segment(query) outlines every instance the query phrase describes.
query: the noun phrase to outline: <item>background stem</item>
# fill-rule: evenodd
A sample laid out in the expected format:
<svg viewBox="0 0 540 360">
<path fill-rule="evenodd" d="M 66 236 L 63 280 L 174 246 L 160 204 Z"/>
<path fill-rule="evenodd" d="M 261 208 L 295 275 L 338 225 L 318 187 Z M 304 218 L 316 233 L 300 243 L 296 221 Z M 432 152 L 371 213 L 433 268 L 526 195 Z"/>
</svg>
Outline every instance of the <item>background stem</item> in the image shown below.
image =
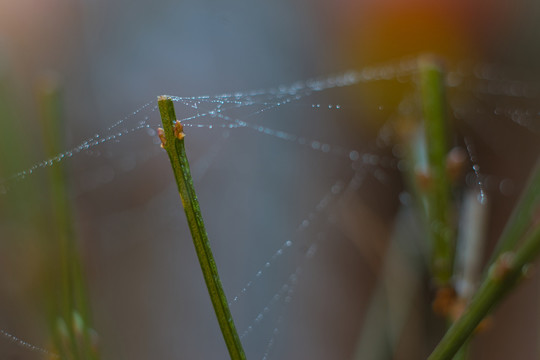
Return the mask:
<svg viewBox="0 0 540 360">
<path fill-rule="evenodd" d="M 444 82 L 444 77 L 440 66 L 430 57 L 421 57 L 418 64 L 420 75 L 420 86 L 424 120 L 425 136 L 427 148 L 429 185 L 426 190 L 428 203 L 427 211 L 429 232 L 432 242 L 432 269 L 435 282 L 440 286 L 448 285 L 452 276 L 454 236 L 453 226 L 451 225 L 450 196 L 450 186 L 446 170 L 446 158 L 448 152 Z"/>
<path fill-rule="evenodd" d="M 52 292 L 50 297 L 51 305 L 50 324 L 53 330 L 56 345 L 61 355 L 69 359 L 75 359 L 94 360 L 100 358 L 92 338 L 92 323 L 89 299 L 77 242 L 76 233 L 73 224 L 72 208 L 69 198 L 69 191 L 64 164 L 56 164 L 48 169 L 50 194 L 50 214 L 48 219 L 50 239 L 46 247 L 51 252 L 48 257 L 50 261 L 48 266 L 51 271 L 48 289 Z M 62 108 L 62 93 L 60 85 L 56 77 L 50 74 L 43 78 L 38 89 L 39 106 L 43 130 L 43 138 L 45 153 L 52 158 L 65 147 L 64 138 Z M 63 330 L 58 328 L 58 323 L 62 323 Z M 60 290 L 56 285 L 60 281 Z"/>
<path fill-rule="evenodd" d="M 491 267 L 485 280 L 473 298 L 470 304 L 464 313 L 451 327 L 428 359 L 435 360 L 451 359 L 469 337 L 476 328 L 482 319 L 496 306 L 513 287 L 522 276 L 527 265 L 536 258 L 540 251 L 540 225 L 536 225 L 535 229 L 529 232 L 522 245 L 515 253 L 503 253 Z"/>
<path fill-rule="evenodd" d="M 520 239 L 523 239 L 523 235 L 530 226 L 538 209 L 538 205 L 540 202 L 540 160 L 536 163 L 533 174 L 530 178 L 526 187 L 508 222 L 503 231 L 491 258 L 490 264 L 503 253 L 512 250 L 517 244 Z"/>
</svg>

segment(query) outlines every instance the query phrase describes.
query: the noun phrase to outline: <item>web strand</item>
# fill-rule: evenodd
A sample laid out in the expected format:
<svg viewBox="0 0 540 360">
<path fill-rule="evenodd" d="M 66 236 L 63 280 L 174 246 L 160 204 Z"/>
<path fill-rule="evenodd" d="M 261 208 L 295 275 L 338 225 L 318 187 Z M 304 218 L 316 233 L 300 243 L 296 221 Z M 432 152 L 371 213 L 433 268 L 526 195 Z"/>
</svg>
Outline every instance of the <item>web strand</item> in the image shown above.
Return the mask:
<svg viewBox="0 0 540 360">
<path fill-rule="evenodd" d="M 47 356 L 51 358 L 58 359 L 60 358 L 58 354 L 52 352 L 23 340 L 22 339 L 11 334 L 4 330 L 0 329 L 0 335 L 7 339 L 11 342 L 21 347 L 33 352 L 42 354 L 43 356 Z"/>
</svg>

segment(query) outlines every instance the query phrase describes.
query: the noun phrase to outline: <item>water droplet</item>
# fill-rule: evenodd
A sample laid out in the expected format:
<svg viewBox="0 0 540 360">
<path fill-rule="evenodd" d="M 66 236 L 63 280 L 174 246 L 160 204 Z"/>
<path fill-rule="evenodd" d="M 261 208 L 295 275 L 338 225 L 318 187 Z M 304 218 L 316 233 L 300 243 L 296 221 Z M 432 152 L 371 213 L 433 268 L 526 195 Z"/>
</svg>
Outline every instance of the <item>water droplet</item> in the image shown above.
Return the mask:
<svg viewBox="0 0 540 360">
<path fill-rule="evenodd" d="M 531 265 L 529 264 L 524 265 L 521 269 L 522 275 L 526 277 L 530 276 L 529 275 L 530 269 L 531 271 Z"/>
<path fill-rule="evenodd" d="M 456 87 L 460 85 L 462 81 L 462 76 L 457 72 L 449 72 L 446 80 L 447 86 L 452 87 Z"/>
<path fill-rule="evenodd" d="M 392 153 L 395 157 L 399 158 L 403 158 L 405 155 L 406 151 L 404 147 L 400 144 L 395 144 L 392 149 Z"/>
<path fill-rule="evenodd" d="M 317 244 L 312 244 L 309 248 L 306 254 L 307 257 L 310 258 L 314 256 L 316 252 L 318 247 Z"/>
<path fill-rule="evenodd" d="M 412 201 L 411 195 L 407 192 L 401 192 L 399 195 L 399 199 L 400 201 L 403 205 L 408 206 L 411 204 L 411 199 Z"/>
<path fill-rule="evenodd" d="M 292 244 L 292 241 L 288 240 L 289 241 L 286 241 L 285 245 L 288 247 L 292 246 L 293 242 Z"/>
<path fill-rule="evenodd" d="M 359 154 L 357 151 L 352 151 L 349 153 L 349 157 L 351 161 L 354 161 L 358 160 L 360 155 Z"/>
<path fill-rule="evenodd" d="M 502 194 L 506 196 L 509 196 L 513 194 L 514 190 L 514 184 L 512 180 L 508 179 L 505 179 L 501 181 L 499 185 L 499 189 Z"/>
<path fill-rule="evenodd" d="M 477 194 L 477 199 L 480 204 L 486 204 L 487 200 L 487 198 L 484 192 L 485 191 L 480 191 L 478 195 Z"/>
<path fill-rule="evenodd" d="M 387 182 L 387 177 L 385 173 L 381 169 L 377 169 L 374 174 L 374 177 L 383 184 Z"/>
<path fill-rule="evenodd" d="M 399 171 L 403 172 L 407 170 L 408 170 L 409 165 L 407 161 L 402 159 L 401 161 L 400 159 L 397 165 Z"/>
</svg>

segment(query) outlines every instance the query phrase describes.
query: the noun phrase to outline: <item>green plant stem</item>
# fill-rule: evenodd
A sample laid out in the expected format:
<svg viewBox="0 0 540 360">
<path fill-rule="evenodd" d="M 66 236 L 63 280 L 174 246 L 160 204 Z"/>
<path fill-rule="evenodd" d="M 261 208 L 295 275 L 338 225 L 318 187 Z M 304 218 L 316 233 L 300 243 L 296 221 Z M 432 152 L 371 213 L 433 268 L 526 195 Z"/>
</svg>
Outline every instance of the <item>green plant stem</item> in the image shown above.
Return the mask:
<svg viewBox="0 0 540 360">
<path fill-rule="evenodd" d="M 47 248 L 51 248 L 51 244 L 57 246 L 52 249 L 50 268 L 52 271 L 49 289 L 59 288 L 55 285 L 61 278 L 59 293 L 51 294 L 52 312 L 50 321 L 57 346 L 61 353 L 68 359 L 95 359 L 100 358 L 92 343 L 90 332 L 91 321 L 90 306 L 73 224 L 72 211 L 68 193 L 69 186 L 66 180 L 65 167 L 60 163 L 48 169 L 49 178 L 51 214 L 49 218 L 51 241 Z M 52 74 L 43 78 L 38 89 L 39 106 L 43 128 L 43 140 L 46 154 L 51 158 L 65 147 L 63 142 L 64 136 L 62 116 L 62 99 L 61 88 L 56 78 Z M 64 330 L 58 328 L 59 315 L 62 320 Z M 57 270 L 56 261 L 60 265 Z"/>
<path fill-rule="evenodd" d="M 430 357 L 430 360 L 450 359 L 460 348 L 479 323 L 501 300 L 515 284 L 528 264 L 540 253 L 540 224 L 534 220 L 540 201 L 540 159 L 530 177 L 528 185 L 523 194 L 500 238 L 495 253 L 494 258 L 482 284 L 463 315 L 448 331 Z M 512 254 L 510 263 L 502 264 L 505 260 L 509 262 L 507 254 Z M 516 251 L 515 249 L 520 240 L 524 240 Z M 503 276 L 500 276 L 502 266 Z"/>
<path fill-rule="evenodd" d="M 529 263 L 535 259 L 540 252 L 540 226 L 536 226 L 534 230 L 529 232 L 521 247 L 514 253 L 503 253 L 491 267 L 489 271 L 486 279 L 478 290 L 464 313 L 450 328 L 446 334 L 427 360 L 440 360 L 451 359 L 465 342 L 476 328 L 480 322 L 504 297 L 515 285 L 522 276 Z"/>
<path fill-rule="evenodd" d="M 184 145 L 183 133 L 179 136 L 175 136 L 174 124 L 177 120 L 172 99 L 166 96 L 158 96 L 158 104 L 162 119 L 164 134 L 162 141 L 163 148 L 167 151 L 176 180 L 200 265 L 219 324 L 231 358 L 235 360 L 246 358 L 236 329 L 221 282 L 211 249 L 194 186 Z"/>
<path fill-rule="evenodd" d="M 425 135 L 427 145 L 429 186 L 426 190 L 428 203 L 428 226 L 432 243 L 432 260 L 433 276 L 438 286 L 448 285 L 452 275 L 454 235 L 453 227 L 451 223 L 450 198 L 450 186 L 446 171 L 446 159 L 448 151 L 446 138 L 447 134 L 446 114 L 444 88 L 444 75 L 439 65 L 429 57 L 423 57 L 419 59 L 420 87 L 423 108 Z"/>
<path fill-rule="evenodd" d="M 503 253 L 511 250 L 516 246 L 518 241 L 521 239 L 533 220 L 538 210 L 538 205 L 540 202 L 540 158 L 536 164 L 532 175 L 529 180 L 525 190 L 522 195 L 501 235 L 496 247 L 491 258 L 490 264 Z"/>
<path fill-rule="evenodd" d="M 1 45 L 0 46 L 0 198 L 0 212 L 1 226 L 5 228 L 12 227 L 27 226 L 29 219 L 37 219 L 41 215 L 39 211 L 40 205 L 35 205 L 35 201 L 39 198 L 40 192 L 36 190 L 39 185 L 29 182 L 22 183 L 13 191 L 9 191 L 11 186 L 8 176 L 19 171 L 21 164 L 30 163 L 29 149 L 31 145 L 31 141 L 21 141 L 19 136 L 25 132 L 22 121 L 16 121 L 28 115 L 25 110 L 31 108 L 30 99 L 26 98 L 19 99 L 17 91 L 17 83 L 13 75 L 15 71 Z M 4 197 L 5 193 L 9 195 Z"/>
<path fill-rule="evenodd" d="M 473 338 L 469 338 L 460 348 L 452 359 L 453 360 L 467 360 L 469 357 L 469 348 L 470 340 Z"/>
</svg>

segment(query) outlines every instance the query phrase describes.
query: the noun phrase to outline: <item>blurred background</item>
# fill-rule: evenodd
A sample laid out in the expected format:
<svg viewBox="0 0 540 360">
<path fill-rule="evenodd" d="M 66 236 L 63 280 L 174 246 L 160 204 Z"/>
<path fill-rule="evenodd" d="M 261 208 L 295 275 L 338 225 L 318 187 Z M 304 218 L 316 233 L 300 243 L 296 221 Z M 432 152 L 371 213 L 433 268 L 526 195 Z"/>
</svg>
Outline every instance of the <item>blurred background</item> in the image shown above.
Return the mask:
<svg viewBox="0 0 540 360">
<path fill-rule="evenodd" d="M 51 311 L 61 259 L 54 245 L 54 183 L 49 170 L 60 167 L 66 175 L 65 194 L 71 233 L 77 244 L 92 322 L 103 359 L 220 359 L 228 358 L 202 279 L 168 162 L 153 132 L 161 122 L 153 108 L 156 95 L 201 96 L 269 88 L 388 62 L 396 65 L 401 59 L 428 52 L 437 54 L 452 68 L 490 69 L 490 79 L 516 79 L 534 83 L 538 75 L 540 4 L 532 1 L 430 1 L 426 0 L 252 1 L 204 1 L 0 0 L 0 178 L 6 179 L 100 134 L 106 134 L 117 121 L 125 119 L 118 129 L 130 133 L 91 148 L 6 186 L 0 196 L 0 321 L 0 328 L 42 348 L 53 348 Z M 274 308 L 244 342 L 248 358 L 299 359 L 419 359 L 428 355 L 441 333 L 437 320 L 428 320 L 430 289 L 418 284 L 413 307 L 393 345 L 380 352 L 365 348 L 373 294 L 379 285 L 387 244 L 394 231 L 403 187 L 400 171 L 388 171 L 384 181 L 370 173 L 359 188 L 346 187 L 355 176 L 348 158 L 336 159 L 306 148 L 247 130 L 187 128 L 187 146 L 203 211 L 228 298 L 240 292 L 288 238 L 296 243 L 292 251 L 274 261 L 270 270 L 231 308 L 241 334 L 270 303 Z M 364 84 L 308 96 L 289 106 L 250 116 L 250 121 L 339 146 L 391 156 L 393 150 L 378 143 L 388 119 L 394 119 L 401 100 L 415 89 L 408 80 Z M 527 114 L 527 127 L 515 120 L 495 121 L 480 108 L 465 102 L 475 122 L 457 121 L 458 135 L 473 138 L 483 171 L 499 179 L 511 178 L 511 189 L 495 186 L 490 195 L 487 255 L 496 240 L 538 154 L 538 137 L 533 125 L 538 113 Z M 533 276 L 500 308 L 493 327 L 476 337 L 470 359 L 538 358 L 538 278 Z M 8 359 L 38 359 L 44 356 L 0 337 L 0 357 Z M 348 191 L 315 221 L 308 217 L 335 184 Z M 51 136 L 47 121 L 49 94 L 60 94 L 57 112 L 62 122 Z M 293 273 L 299 277 L 286 306 L 273 305 L 272 300 Z M 178 102 L 176 114 L 184 119 L 194 110 Z M 307 256 L 314 239 L 319 239 L 317 257 Z M 513 104 L 507 97 L 487 101 Z M 414 225 L 402 231 L 414 238 Z M 307 220 L 310 225 L 304 232 L 297 229 Z M 533 99 L 518 104 L 534 108 Z M 143 123 L 150 127 L 131 131 Z M 494 63 L 496 67 L 475 66 Z"/>
</svg>

